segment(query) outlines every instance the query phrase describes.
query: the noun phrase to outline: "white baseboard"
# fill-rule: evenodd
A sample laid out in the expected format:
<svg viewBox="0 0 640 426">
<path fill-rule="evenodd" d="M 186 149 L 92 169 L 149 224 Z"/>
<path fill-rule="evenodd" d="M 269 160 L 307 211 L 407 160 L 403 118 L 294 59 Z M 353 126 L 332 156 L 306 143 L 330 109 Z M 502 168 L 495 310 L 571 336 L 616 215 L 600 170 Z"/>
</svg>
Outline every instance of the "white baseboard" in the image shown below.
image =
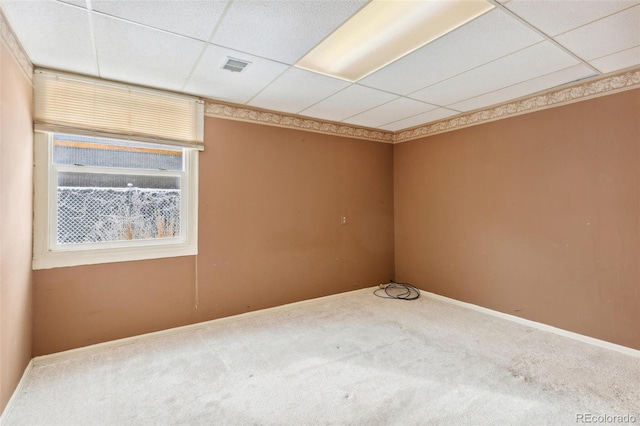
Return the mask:
<svg viewBox="0 0 640 426">
<path fill-rule="evenodd" d="M 204 328 L 214 324 L 236 321 L 248 318 L 261 316 L 305 304 L 345 296 L 343 295 L 360 292 L 371 291 L 370 287 L 301 301 L 278 306 L 212 320 L 143 334 L 96 344 L 46 355 L 36 357 L 32 360 L 34 366 L 46 364 L 106 349 L 127 345 L 143 340 L 152 339 L 160 337 Z"/>
<path fill-rule="evenodd" d="M 306 300 L 236 315 L 159 331 L 110 341 L 33 358 L 32 362 L 34 366 L 55 362 L 60 360 L 74 357 L 89 353 L 130 344 L 140 341 L 204 328 L 214 324 L 219 324 L 268 314 L 313 302 L 341 297 L 347 294 L 362 292 L 369 292 L 377 288 L 376 286 Z M 420 290 L 422 295 L 428 297 L 444 301 L 515 322 L 545 331 L 550 332 L 607 349 L 617 351 L 632 356 L 640 358 L 640 351 L 630 348 L 565 330 L 537 322 L 518 317 L 432 293 Z"/>
<path fill-rule="evenodd" d="M 15 402 L 15 401 L 20 394 L 25 383 L 26 379 L 33 367 L 34 363 L 32 358 L 29 362 L 24 371 L 20 380 L 7 404 L 5 408 L 0 416 L 0 426 L 5 424 L 5 420 L 9 415 Z"/>
<path fill-rule="evenodd" d="M 431 298 L 444 301 L 453 304 L 477 311 L 514 322 L 544 331 L 549 332 L 603 348 L 616 351 L 634 357 L 640 358 L 640 350 L 635 349 L 598 339 L 537 322 L 476 305 L 425 291 L 420 290 L 422 295 Z"/>
</svg>

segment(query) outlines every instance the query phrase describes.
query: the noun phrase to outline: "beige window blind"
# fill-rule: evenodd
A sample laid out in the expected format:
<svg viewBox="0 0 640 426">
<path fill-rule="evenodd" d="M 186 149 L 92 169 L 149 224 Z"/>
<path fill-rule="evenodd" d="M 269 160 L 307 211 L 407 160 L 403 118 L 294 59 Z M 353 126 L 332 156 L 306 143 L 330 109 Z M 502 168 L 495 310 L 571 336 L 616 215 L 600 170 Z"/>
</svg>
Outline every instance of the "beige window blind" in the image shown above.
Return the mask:
<svg viewBox="0 0 640 426">
<path fill-rule="evenodd" d="M 154 142 L 203 149 L 204 106 L 202 101 L 194 97 L 179 95 L 128 85 L 40 70 L 36 70 L 34 77 L 35 95 L 35 129 L 39 130 L 95 136 L 131 139 L 147 142 Z"/>
</svg>

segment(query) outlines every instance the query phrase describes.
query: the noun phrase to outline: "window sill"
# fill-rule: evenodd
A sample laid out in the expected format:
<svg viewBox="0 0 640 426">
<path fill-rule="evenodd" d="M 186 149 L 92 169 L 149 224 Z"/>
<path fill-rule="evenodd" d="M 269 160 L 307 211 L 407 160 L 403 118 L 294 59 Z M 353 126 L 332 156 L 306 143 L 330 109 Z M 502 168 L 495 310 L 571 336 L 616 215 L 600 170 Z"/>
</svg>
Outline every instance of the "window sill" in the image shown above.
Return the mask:
<svg viewBox="0 0 640 426">
<path fill-rule="evenodd" d="M 73 251 L 48 251 L 35 256 L 32 263 L 32 268 L 35 270 L 96 264 L 121 262 L 153 259 L 173 257 L 198 255 L 196 244 L 176 244 L 174 245 L 123 248 L 113 249 L 104 249 Z"/>
</svg>

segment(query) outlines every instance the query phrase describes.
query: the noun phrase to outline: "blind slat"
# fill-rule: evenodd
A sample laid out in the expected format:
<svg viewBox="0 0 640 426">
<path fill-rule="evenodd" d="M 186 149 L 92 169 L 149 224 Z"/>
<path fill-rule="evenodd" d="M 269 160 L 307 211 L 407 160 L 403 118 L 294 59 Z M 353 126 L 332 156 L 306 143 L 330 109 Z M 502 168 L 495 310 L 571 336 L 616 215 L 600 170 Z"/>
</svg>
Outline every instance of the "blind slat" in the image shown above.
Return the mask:
<svg viewBox="0 0 640 426">
<path fill-rule="evenodd" d="M 204 105 L 198 98 L 177 95 L 94 79 L 77 77 L 45 71 L 37 70 L 34 76 L 35 96 L 35 121 L 36 129 L 41 130 L 99 136 L 134 138 L 143 141 L 159 142 L 172 145 L 192 147 L 200 150 L 204 148 L 203 139 Z"/>
</svg>

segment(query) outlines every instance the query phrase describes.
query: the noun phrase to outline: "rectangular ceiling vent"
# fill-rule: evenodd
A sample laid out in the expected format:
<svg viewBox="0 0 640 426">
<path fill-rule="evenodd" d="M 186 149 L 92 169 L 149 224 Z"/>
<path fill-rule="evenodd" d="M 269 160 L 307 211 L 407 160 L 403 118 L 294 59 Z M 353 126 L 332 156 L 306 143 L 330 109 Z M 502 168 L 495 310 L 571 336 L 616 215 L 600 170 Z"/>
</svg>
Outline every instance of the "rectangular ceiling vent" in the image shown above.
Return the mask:
<svg viewBox="0 0 640 426">
<path fill-rule="evenodd" d="M 250 62 L 228 57 L 226 62 L 225 63 L 222 68 L 233 72 L 242 72 L 250 63 Z"/>
</svg>

